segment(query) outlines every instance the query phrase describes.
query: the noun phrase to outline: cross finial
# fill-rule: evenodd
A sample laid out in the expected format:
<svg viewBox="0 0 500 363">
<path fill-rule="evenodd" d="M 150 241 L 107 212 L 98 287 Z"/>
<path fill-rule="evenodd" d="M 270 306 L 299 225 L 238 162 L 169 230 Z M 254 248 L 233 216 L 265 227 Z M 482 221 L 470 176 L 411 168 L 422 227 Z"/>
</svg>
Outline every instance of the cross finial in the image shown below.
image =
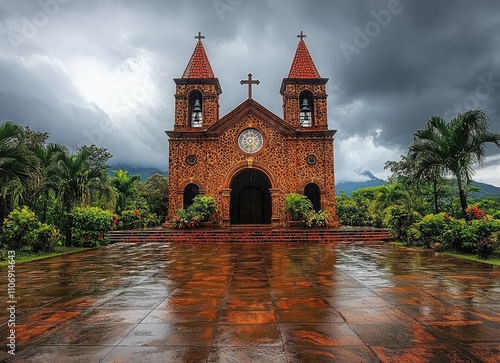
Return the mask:
<svg viewBox="0 0 500 363">
<path fill-rule="evenodd" d="M 252 79 L 252 75 L 250 72 L 248 75 L 248 80 L 241 80 L 240 83 L 241 85 L 246 84 L 248 84 L 248 98 L 251 99 L 252 99 L 252 86 L 253 84 L 257 85 L 261 83 L 260 82 L 259 80 L 254 80 Z"/>
<path fill-rule="evenodd" d="M 303 39 L 304 38 L 308 36 L 304 34 L 302 30 L 301 30 L 299 35 L 296 36 L 301 39 L 302 41 Z"/>
<path fill-rule="evenodd" d="M 198 41 L 200 41 L 206 37 L 202 35 L 201 32 L 198 32 L 198 35 L 193 38 L 200 40 Z"/>
</svg>

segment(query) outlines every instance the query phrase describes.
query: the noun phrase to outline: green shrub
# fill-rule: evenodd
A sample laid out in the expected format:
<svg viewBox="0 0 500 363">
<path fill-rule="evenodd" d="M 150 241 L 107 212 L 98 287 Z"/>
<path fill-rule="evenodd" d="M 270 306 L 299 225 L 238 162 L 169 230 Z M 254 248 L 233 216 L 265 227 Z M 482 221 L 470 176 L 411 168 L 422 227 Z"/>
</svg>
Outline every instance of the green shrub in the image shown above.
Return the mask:
<svg viewBox="0 0 500 363">
<path fill-rule="evenodd" d="M 306 219 L 305 222 L 306 227 L 326 227 L 328 224 L 328 218 L 330 214 L 328 211 L 324 210 L 317 212 L 313 210 L 311 210 L 308 214 Z"/>
<path fill-rule="evenodd" d="M 193 199 L 193 203 L 186 209 L 194 215 L 198 215 L 201 222 L 208 222 L 213 214 L 218 212 L 219 208 L 217 203 L 213 197 L 209 196 L 197 196 Z"/>
<path fill-rule="evenodd" d="M 420 219 L 420 215 L 414 211 L 409 211 L 405 208 L 401 206 L 394 205 L 386 209 L 386 216 L 384 219 L 384 225 L 390 228 L 391 235 L 396 239 L 400 241 L 405 241 L 408 237 L 408 229 L 416 222 Z"/>
<path fill-rule="evenodd" d="M 62 239 L 60 232 L 51 225 L 43 223 L 39 223 L 39 227 L 32 232 L 32 240 L 31 247 L 33 252 L 51 252 L 55 251 L 56 246 L 61 245 Z"/>
<path fill-rule="evenodd" d="M 30 246 L 33 238 L 31 233 L 38 227 L 39 223 L 36 218 L 35 213 L 26 206 L 14 209 L 4 221 L 3 226 L 4 241 L 8 248 L 12 250 L 18 250 Z"/>
<path fill-rule="evenodd" d="M 440 243 L 440 250 L 449 251 L 460 251 L 463 241 L 463 233 L 466 226 L 466 221 L 463 219 L 456 219 L 451 217 L 447 217 L 445 227 L 441 235 L 437 236 L 436 241 Z"/>
<path fill-rule="evenodd" d="M 42 252 L 50 252 L 54 251 L 56 246 L 61 243 L 61 234 L 51 225 L 39 222 L 36 217 L 34 212 L 25 206 L 22 208 L 15 208 L 4 221 L 3 231 L 4 235 L 4 239 L 7 248 L 11 250 L 30 249 L 35 253 Z"/>
<path fill-rule="evenodd" d="M 133 210 L 123 210 L 120 214 L 119 225 L 118 223 L 119 229 L 125 230 L 138 229 L 142 227 L 142 217 L 140 212 L 137 208 Z"/>
<path fill-rule="evenodd" d="M 423 246 L 430 248 L 432 243 L 436 242 L 440 242 L 440 238 L 439 238 L 445 229 L 447 222 L 450 217 L 446 214 L 440 213 L 435 215 L 431 214 L 425 216 L 418 222 L 413 224 L 413 228 L 416 228 L 419 232 L 419 239 L 417 240 L 415 239 L 416 235 L 414 231 L 411 232 L 408 238 L 408 242 L 410 245 Z"/>
<path fill-rule="evenodd" d="M 408 230 L 407 243 L 414 246 L 423 245 L 430 247 L 431 243 L 438 242 L 440 245 L 439 250 L 460 252 L 466 254 L 474 254 L 481 258 L 488 258 L 500 254 L 500 221 L 484 214 L 480 220 L 473 217 L 482 215 L 482 211 L 475 209 L 471 209 L 471 214 L 468 218 L 473 218 L 467 222 L 465 219 L 458 219 L 450 217 L 446 214 L 441 213 L 436 215 L 431 214 L 426 216 L 420 221 L 416 223 Z"/>
<path fill-rule="evenodd" d="M 74 245 L 81 247 L 98 247 L 109 243 L 108 233 L 113 224 L 114 216 L 112 212 L 95 207 L 83 207 L 79 208 L 75 208 L 72 213 L 73 219 L 72 238 Z"/>
<path fill-rule="evenodd" d="M 370 216 L 368 211 L 368 207 L 365 202 L 349 197 L 343 192 L 336 198 L 336 210 L 339 220 L 340 224 L 344 225 L 353 226 L 366 226 L 370 225 Z"/>
<path fill-rule="evenodd" d="M 308 215 L 313 208 L 311 201 L 305 195 L 301 195 L 296 193 L 289 193 L 286 197 L 284 206 L 284 210 L 290 214 L 292 221 L 296 221 L 307 220 Z"/>
</svg>

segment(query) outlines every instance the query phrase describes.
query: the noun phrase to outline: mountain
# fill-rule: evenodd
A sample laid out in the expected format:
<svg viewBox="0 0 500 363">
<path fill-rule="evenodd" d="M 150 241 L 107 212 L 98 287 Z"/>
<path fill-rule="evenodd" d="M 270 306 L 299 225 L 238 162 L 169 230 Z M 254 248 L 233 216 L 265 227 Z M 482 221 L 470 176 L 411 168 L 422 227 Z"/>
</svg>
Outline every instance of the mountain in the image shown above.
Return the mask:
<svg viewBox="0 0 500 363">
<path fill-rule="evenodd" d="M 347 195 L 350 196 L 352 192 L 358 189 L 369 187 L 376 187 L 385 184 L 385 181 L 374 176 L 370 171 L 366 170 L 358 174 L 368 179 L 360 182 L 352 181 L 341 181 L 336 184 L 336 193 L 337 195 L 343 190 Z M 168 176 L 168 170 L 163 170 L 158 168 L 137 166 L 128 164 L 117 164 L 110 167 L 108 171 L 110 177 L 114 177 L 113 170 L 127 170 L 129 176 L 137 174 L 141 175 L 141 180 L 145 181 L 150 176 L 155 173 L 158 173 L 162 175 Z M 500 196 L 500 188 L 489 184 L 473 181 L 472 184 L 481 188 L 481 191 L 476 193 L 470 193 L 472 198 L 479 199 L 496 196 Z"/>
<path fill-rule="evenodd" d="M 345 191 L 346 195 L 350 196 L 352 192 L 358 189 L 369 187 L 374 187 L 379 186 L 385 184 L 385 180 L 375 177 L 370 171 L 366 170 L 358 174 L 361 176 L 364 176 L 368 178 L 367 180 L 359 182 L 351 181 L 342 181 L 336 184 L 336 192 L 337 196 L 341 191 Z"/>
<path fill-rule="evenodd" d="M 352 192 L 358 189 L 369 187 L 373 187 L 378 186 L 385 184 L 385 181 L 381 179 L 376 177 L 369 171 L 364 171 L 358 174 L 361 176 L 364 176 L 368 178 L 367 180 L 360 182 L 346 181 L 342 181 L 336 184 L 336 192 L 337 196 L 341 191 L 345 191 L 346 195 L 350 196 Z M 481 188 L 481 191 L 471 193 L 470 196 L 475 199 L 480 199 L 497 196 L 500 196 L 500 188 L 489 184 L 473 181 L 471 185 L 476 186 Z"/>
<path fill-rule="evenodd" d="M 137 174 L 141 176 L 141 180 L 144 181 L 150 176 L 156 173 L 166 176 L 168 175 L 167 170 L 163 170 L 158 168 L 148 167 L 144 167 L 127 164 L 117 164 L 112 166 L 108 169 L 108 173 L 110 177 L 114 176 L 113 170 L 124 170 L 128 171 L 128 175 L 129 177 L 133 175 Z"/>
<path fill-rule="evenodd" d="M 474 199 L 479 199 L 497 196 L 500 196 L 500 188 L 492 185 L 480 182 L 472 181 L 472 186 L 476 186 L 481 188 L 481 192 L 477 192 L 471 193 L 471 197 L 476 198 Z"/>
</svg>

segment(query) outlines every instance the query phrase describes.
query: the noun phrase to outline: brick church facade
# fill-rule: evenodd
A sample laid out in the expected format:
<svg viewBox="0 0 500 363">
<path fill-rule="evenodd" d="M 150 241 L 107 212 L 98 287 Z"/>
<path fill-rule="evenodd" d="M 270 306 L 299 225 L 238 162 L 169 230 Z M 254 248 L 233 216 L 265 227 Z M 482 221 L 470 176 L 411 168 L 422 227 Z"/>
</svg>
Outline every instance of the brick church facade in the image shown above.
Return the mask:
<svg viewBox="0 0 500 363">
<path fill-rule="evenodd" d="M 329 210 L 331 227 L 338 227 L 338 221 L 335 210 L 334 150 L 333 145 L 335 130 L 328 130 L 326 84 L 329 79 L 321 77 L 311 57 L 301 32 L 298 46 L 287 77 L 283 79 L 280 90 L 283 106 L 283 117 L 277 116 L 252 98 L 252 86 L 259 83 L 249 74 L 248 79 L 240 82 L 248 86 L 248 98 L 223 117 L 219 117 L 219 97 L 222 91 L 219 81 L 215 76 L 202 43 L 203 36 L 198 34 L 196 47 L 181 78 L 174 79 L 176 85 L 174 130 L 166 132 L 169 138 L 169 209 L 167 220 L 173 217 L 177 210 L 188 206 L 197 194 L 214 196 L 221 210 L 215 217 L 222 227 L 243 224 L 260 224 L 285 227 L 289 218 L 283 207 L 286 195 L 293 192 L 307 195 L 316 210 Z"/>
</svg>

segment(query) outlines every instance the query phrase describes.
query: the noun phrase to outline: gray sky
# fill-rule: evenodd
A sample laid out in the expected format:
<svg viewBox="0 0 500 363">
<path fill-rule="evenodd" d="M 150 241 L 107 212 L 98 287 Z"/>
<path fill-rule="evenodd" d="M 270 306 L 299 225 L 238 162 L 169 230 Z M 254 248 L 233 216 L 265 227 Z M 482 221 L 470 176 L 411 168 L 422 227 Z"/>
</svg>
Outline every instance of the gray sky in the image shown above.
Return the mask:
<svg viewBox="0 0 500 363">
<path fill-rule="evenodd" d="M 51 141 L 62 142 L 69 147 L 92 143 L 108 148 L 114 156 L 112 162 L 127 162 L 166 169 L 168 144 L 164 131 L 173 128 L 174 79 L 181 76 L 196 44 L 195 35 L 200 31 L 205 35 L 204 44 L 213 69 L 222 86 L 221 117 L 246 99 L 246 89 L 238 83 L 250 72 L 262 82 L 254 90 L 254 99 L 281 117 L 280 81 L 286 77 L 298 42 L 296 35 L 302 30 L 307 34 L 306 43 L 321 75 L 330 79 L 328 85 L 329 127 L 336 130 L 335 155 L 337 180 L 362 180 L 359 171 L 368 170 L 383 179 L 388 173 L 382 169 L 386 160 L 398 160 L 406 151 L 415 130 L 423 126 L 430 115 L 438 114 L 448 119 L 466 109 L 482 108 L 490 114 L 492 131 L 500 132 L 500 2 L 496 0 L 469 1 L 465 0 L 383 0 L 363 1 L 341 0 L 201 0 L 196 1 L 122 0 L 0 0 L 0 121 L 11 120 L 51 134 Z M 478 169 L 474 179 L 500 186 L 500 149 L 490 149 L 485 167 Z"/>
</svg>

